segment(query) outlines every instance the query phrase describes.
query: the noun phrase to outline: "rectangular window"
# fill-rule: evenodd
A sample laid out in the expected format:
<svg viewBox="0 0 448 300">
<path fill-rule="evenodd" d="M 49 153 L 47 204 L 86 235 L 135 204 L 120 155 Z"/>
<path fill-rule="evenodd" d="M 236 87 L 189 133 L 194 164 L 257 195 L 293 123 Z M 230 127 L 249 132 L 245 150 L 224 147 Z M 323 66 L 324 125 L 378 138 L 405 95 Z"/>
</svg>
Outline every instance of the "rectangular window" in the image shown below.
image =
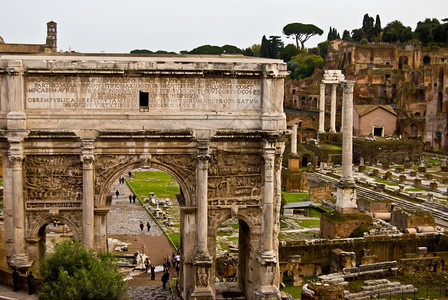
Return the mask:
<svg viewBox="0 0 448 300">
<path fill-rule="evenodd" d="M 140 91 L 139 94 L 139 101 L 140 111 L 149 111 L 149 94 L 148 92 L 144 92 Z"/>
</svg>

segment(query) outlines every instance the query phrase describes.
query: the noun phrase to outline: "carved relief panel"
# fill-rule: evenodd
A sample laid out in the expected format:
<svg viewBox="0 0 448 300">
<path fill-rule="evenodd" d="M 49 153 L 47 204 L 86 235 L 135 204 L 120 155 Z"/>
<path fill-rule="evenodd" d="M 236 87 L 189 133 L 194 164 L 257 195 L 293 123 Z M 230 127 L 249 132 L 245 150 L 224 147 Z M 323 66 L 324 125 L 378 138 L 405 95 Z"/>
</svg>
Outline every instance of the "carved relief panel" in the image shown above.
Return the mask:
<svg viewBox="0 0 448 300">
<path fill-rule="evenodd" d="M 252 206 L 260 206 L 262 197 L 262 181 L 263 157 L 259 154 L 236 154 L 218 150 L 212 153 L 210 161 L 208 181 L 208 196 L 209 206 L 226 206 L 224 207 L 237 206 L 243 207 Z"/>
<path fill-rule="evenodd" d="M 30 155 L 25 157 L 23 166 L 24 174 L 24 186 L 26 209 L 43 209 L 80 208 L 82 199 L 82 165 L 79 156 L 73 155 Z"/>
</svg>

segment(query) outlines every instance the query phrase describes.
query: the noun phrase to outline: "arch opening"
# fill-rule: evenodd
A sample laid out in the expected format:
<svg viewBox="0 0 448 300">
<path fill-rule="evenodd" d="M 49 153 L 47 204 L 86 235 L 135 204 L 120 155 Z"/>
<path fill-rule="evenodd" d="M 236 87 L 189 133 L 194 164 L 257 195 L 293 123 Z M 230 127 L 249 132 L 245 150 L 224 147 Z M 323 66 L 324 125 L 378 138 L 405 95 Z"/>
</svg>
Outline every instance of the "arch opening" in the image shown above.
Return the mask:
<svg viewBox="0 0 448 300">
<path fill-rule="evenodd" d="M 242 219 L 236 217 L 226 219 L 217 229 L 216 236 L 215 273 L 216 291 L 222 295 L 228 297 L 230 296 L 235 297 L 245 296 L 245 292 L 248 288 L 247 280 L 249 272 L 251 245 L 251 231 L 249 225 Z M 227 289 L 231 285 L 231 290 Z M 225 282 L 227 284 L 220 284 Z"/>
<path fill-rule="evenodd" d="M 175 172 L 159 164 L 151 164 L 151 168 L 147 166 L 137 167 L 132 163 L 120 168 L 110 176 L 109 185 L 105 187 L 112 199 L 110 209 L 104 216 L 104 221 L 96 231 L 95 239 L 101 243 L 105 243 L 106 250 L 122 258 L 121 263 L 130 267 L 133 278 L 139 280 L 141 285 L 152 285 L 161 281 L 164 270 L 165 261 L 169 261 L 169 268 L 170 278 L 178 278 L 179 286 L 181 290 L 186 284 L 183 274 L 191 274 L 190 270 L 185 271 L 185 261 L 182 257 L 193 253 L 184 253 L 182 236 L 185 215 L 180 208 L 185 206 L 185 199 L 191 196 L 184 192 Z M 187 238 L 186 244 L 195 242 Z M 147 257 L 149 259 L 148 268 L 145 263 Z M 98 232 L 105 232 L 104 236 Z M 154 277 L 151 273 L 154 268 Z M 96 220 L 96 225 L 101 223 Z"/>
</svg>

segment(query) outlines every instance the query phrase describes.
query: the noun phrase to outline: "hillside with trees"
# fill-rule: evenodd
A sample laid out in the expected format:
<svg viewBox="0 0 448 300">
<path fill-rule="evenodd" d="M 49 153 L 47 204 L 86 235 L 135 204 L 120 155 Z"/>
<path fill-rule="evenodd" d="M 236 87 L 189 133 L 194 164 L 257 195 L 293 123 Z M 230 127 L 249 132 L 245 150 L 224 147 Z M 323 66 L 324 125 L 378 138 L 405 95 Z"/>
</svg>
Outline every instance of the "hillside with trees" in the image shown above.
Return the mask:
<svg viewBox="0 0 448 300">
<path fill-rule="evenodd" d="M 272 35 L 267 38 L 265 34 L 261 39 L 261 43 L 243 49 L 233 45 L 216 46 L 212 45 L 202 45 L 191 50 L 180 51 L 180 54 L 215 55 L 239 55 L 281 59 L 288 64 L 288 70 L 291 71 L 290 78 L 306 78 L 312 75 L 316 68 L 322 68 L 325 62 L 329 41 L 341 39 L 348 42 L 364 44 L 373 43 L 420 43 L 424 46 L 431 46 L 448 47 L 448 18 L 440 20 L 427 18 L 417 23 L 414 32 L 410 26 L 405 26 L 398 19 L 389 23 L 383 28 L 379 14 L 374 18 L 366 13 L 363 17 L 361 27 L 350 30 L 344 29 L 341 35 L 336 28 L 330 26 L 327 36 L 327 40 L 321 43 L 315 48 L 305 48 L 305 44 L 311 37 L 324 34 L 323 30 L 313 24 L 294 23 L 286 24 L 282 30 L 284 37 L 292 37 L 296 42 L 285 45 L 280 36 Z M 137 49 L 130 52 L 136 54 L 176 54 L 161 50 L 154 52 L 144 49 Z"/>
</svg>

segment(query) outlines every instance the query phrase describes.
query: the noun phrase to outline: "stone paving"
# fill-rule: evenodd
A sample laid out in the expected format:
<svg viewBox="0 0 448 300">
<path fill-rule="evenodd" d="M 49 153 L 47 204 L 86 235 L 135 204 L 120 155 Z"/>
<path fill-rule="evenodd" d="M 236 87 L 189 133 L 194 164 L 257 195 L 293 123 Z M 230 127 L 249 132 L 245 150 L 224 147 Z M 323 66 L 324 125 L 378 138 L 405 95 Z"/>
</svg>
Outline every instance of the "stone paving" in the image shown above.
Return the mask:
<svg viewBox="0 0 448 300">
<path fill-rule="evenodd" d="M 149 299 L 166 300 L 170 299 L 171 300 L 180 300 L 181 298 L 173 294 L 172 293 L 170 288 L 163 289 L 163 287 L 159 286 L 137 286 L 128 288 L 128 295 L 134 300 L 145 300 Z"/>
</svg>

